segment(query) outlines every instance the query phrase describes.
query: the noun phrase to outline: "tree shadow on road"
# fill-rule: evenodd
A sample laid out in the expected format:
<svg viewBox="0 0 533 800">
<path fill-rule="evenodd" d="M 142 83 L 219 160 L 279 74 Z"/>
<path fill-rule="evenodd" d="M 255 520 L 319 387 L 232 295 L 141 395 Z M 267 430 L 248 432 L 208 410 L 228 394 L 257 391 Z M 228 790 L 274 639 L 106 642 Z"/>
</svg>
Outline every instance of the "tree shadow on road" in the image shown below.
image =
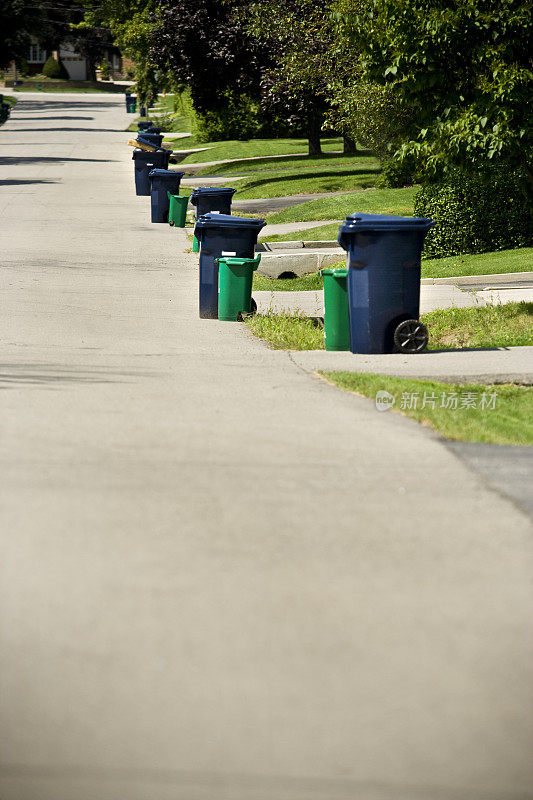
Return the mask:
<svg viewBox="0 0 533 800">
<path fill-rule="evenodd" d="M 95 118 L 91 116 L 46 116 L 46 120 L 90 120 Z M 35 117 L 26 116 L 19 118 L 25 121 L 38 121 L 42 122 L 44 116 Z"/>
<path fill-rule="evenodd" d="M 37 184 L 55 184 L 60 182 L 55 180 L 37 179 L 10 179 L 8 180 L 0 179 L 0 186 L 12 186 L 16 185 Z"/>
<path fill-rule="evenodd" d="M 5 166 L 21 164 L 42 163 L 81 162 L 91 162 L 114 163 L 116 160 L 110 159 L 74 158 L 58 156 L 56 157 L 50 156 L 2 156 L 0 159 L 0 165 Z"/>
<path fill-rule="evenodd" d="M 59 127 L 57 128 L 31 128 L 27 129 L 21 128 L 15 128 L 9 129 L 6 133 L 12 132 L 13 133 L 27 132 L 32 133 L 38 133 L 42 132 L 46 133 L 51 132 L 83 132 L 98 133 L 102 132 L 117 133 L 124 133 L 124 128 L 113 129 L 70 127 Z M 18 144 L 23 145 L 26 143 L 14 143 L 8 142 L 9 146 L 13 146 L 13 144 Z M 57 144 L 61 144 L 59 141 Z"/>
</svg>

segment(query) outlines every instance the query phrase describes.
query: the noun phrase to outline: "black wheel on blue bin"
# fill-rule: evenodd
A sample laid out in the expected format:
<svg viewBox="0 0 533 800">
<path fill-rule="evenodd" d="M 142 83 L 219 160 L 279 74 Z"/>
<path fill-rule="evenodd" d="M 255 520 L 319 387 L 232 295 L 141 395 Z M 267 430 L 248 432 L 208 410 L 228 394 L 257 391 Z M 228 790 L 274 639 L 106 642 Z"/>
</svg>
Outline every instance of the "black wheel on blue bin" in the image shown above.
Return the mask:
<svg viewBox="0 0 533 800">
<path fill-rule="evenodd" d="M 412 319 L 402 321 L 395 329 L 394 334 L 394 344 L 397 352 L 410 353 L 417 353 L 423 351 L 427 345 L 429 340 L 428 330 L 425 325 L 418 320 Z"/>
</svg>

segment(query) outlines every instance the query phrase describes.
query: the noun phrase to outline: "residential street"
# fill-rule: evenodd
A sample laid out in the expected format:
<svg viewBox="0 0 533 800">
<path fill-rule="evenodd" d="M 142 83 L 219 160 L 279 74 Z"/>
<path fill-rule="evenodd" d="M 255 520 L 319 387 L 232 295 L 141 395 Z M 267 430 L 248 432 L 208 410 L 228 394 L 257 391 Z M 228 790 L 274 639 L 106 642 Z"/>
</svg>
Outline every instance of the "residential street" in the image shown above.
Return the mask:
<svg viewBox="0 0 533 800">
<path fill-rule="evenodd" d="M 21 93 L 11 119 L 0 131 L 1 318 L 0 431 L 0 800 L 530 800 L 533 796 L 533 635 L 532 527 L 530 518 L 429 430 L 395 413 L 378 413 L 372 402 L 335 389 L 282 352 L 271 350 L 239 324 L 198 319 L 198 261 L 183 230 L 150 223 L 149 198 L 135 196 L 125 101 L 121 95 Z"/>
</svg>

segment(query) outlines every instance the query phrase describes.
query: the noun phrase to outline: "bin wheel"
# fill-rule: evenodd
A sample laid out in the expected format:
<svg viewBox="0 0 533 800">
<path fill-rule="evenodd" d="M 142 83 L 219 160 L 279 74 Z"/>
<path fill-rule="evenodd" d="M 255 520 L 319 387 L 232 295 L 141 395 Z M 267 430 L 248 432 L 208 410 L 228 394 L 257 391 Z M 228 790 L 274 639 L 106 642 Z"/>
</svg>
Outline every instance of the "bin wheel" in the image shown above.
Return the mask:
<svg viewBox="0 0 533 800">
<path fill-rule="evenodd" d="M 172 228 L 175 224 L 175 222 L 171 220 L 169 220 L 169 224 Z"/>
<path fill-rule="evenodd" d="M 410 353 L 417 353 L 423 351 L 427 345 L 429 340 L 428 330 L 425 325 L 418 320 L 413 319 L 409 319 L 401 322 L 396 328 L 394 332 L 394 344 L 397 352 Z"/>
</svg>

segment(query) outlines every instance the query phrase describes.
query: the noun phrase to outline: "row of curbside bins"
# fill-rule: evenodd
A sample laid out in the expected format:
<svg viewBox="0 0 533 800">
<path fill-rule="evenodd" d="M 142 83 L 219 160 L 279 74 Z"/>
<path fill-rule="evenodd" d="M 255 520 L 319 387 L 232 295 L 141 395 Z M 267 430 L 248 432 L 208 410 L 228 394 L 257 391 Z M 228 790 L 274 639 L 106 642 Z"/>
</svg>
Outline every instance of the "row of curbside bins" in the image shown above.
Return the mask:
<svg viewBox="0 0 533 800">
<path fill-rule="evenodd" d="M 419 320 L 421 253 L 425 236 L 434 223 L 431 219 L 355 213 L 348 216 L 339 229 L 338 242 L 346 252 L 346 268 L 321 269 L 324 285 L 324 317 L 325 345 L 327 350 L 350 350 L 354 353 L 421 352 L 428 343 L 427 329 Z M 151 220 L 155 223 L 168 223 L 172 226 L 184 227 L 189 199 L 195 210 L 193 252 L 199 252 L 199 318 L 235 321 L 252 312 L 252 278 L 261 261 L 255 250 L 259 233 L 266 224 L 265 220 L 239 217 L 230 214 L 235 189 L 226 187 L 196 187 L 189 198 L 178 193 L 184 172 L 168 169 L 171 153 L 162 147 L 163 134 L 148 121 L 141 121 L 137 141 L 140 146 L 133 153 L 136 194 L 151 196 Z"/>
</svg>

